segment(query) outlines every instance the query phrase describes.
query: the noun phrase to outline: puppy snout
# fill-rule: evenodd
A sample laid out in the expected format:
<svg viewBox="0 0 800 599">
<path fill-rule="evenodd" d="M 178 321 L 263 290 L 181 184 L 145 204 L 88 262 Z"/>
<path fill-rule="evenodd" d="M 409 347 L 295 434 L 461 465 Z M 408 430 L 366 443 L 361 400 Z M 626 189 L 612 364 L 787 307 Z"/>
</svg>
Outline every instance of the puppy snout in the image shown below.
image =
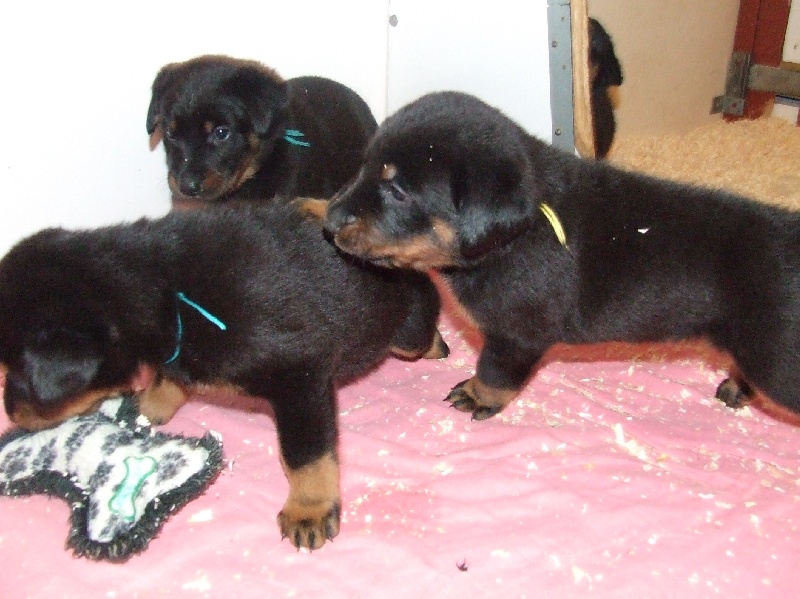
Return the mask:
<svg viewBox="0 0 800 599">
<path fill-rule="evenodd" d="M 192 174 L 181 176 L 179 189 L 182 194 L 189 197 L 197 197 L 203 190 L 203 181 L 201 177 Z"/>
<path fill-rule="evenodd" d="M 332 203 L 327 210 L 325 219 L 323 224 L 325 231 L 331 235 L 335 235 L 341 229 L 356 222 L 357 217 L 339 203 Z"/>
</svg>

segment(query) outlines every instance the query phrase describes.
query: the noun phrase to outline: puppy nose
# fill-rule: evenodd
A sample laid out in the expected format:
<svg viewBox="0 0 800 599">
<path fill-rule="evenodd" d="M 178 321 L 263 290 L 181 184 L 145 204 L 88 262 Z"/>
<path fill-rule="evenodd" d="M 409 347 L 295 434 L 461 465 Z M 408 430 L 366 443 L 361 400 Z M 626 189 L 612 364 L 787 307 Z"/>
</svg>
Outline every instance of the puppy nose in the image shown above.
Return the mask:
<svg viewBox="0 0 800 599">
<path fill-rule="evenodd" d="M 328 208 L 323 224 L 325 231 L 333 235 L 342 228 L 355 222 L 357 217 L 340 204 L 332 203 Z"/>
<path fill-rule="evenodd" d="M 194 197 L 200 194 L 202 190 L 202 181 L 199 177 L 193 176 L 187 176 L 182 179 L 180 185 L 180 192 L 187 196 Z"/>
</svg>

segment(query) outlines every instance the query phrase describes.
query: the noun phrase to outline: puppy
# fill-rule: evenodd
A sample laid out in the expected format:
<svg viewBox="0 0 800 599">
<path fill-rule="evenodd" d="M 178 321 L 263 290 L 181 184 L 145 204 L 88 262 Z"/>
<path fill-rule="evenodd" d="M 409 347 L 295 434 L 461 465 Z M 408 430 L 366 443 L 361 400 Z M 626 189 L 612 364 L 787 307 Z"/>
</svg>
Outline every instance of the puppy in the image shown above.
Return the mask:
<svg viewBox="0 0 800 599">
<path fill-rule="evenodd" d="M 376 122 L 367 105 L 354 91 L 335 81 L 318 77 L 306 77 L 284 80 L 273 70 L 259 63 L 222 56 L 201 56 L 188 61 L 164 66 L 154 80 L 146 125 L 153 149 L 163 139 L 166 154 L 169 187 L 177 200 L 189 199 L 204 202 L 222 202 L 226 200 L 257 200 L 279 196 L 287 198 L 298 196 L 329 197 L 357 173 L 367 142 L 376 129 Z"/>
<path fill-rule="evenodd" d="M 591 103 L 593 120 L 595 152 L 596 158 L 605 158 L 610 150 L 615 135 L 616 125 L 613 102 L 609 94 L 609 87 L 621 85 L 623 81 L 622 68 L 616 56 L 612 40 L 608 33 L 596 19 L 589 18 L 589 36 L 590 44 L 589 55 L 591 86 Z"/>
<path fill-rule="evenodd" d="M 281 534 L 298 547 L 318 548 L 339 532 L 340 507 L 335 388 L 369 371 L 391 352 L 405 358 L 444 357 L 449 350 L 436 331 L 439 297 L 426 275 L 355 264 L 322 238 L 319 222 L 305 218 L 289 204 L 265 204 L 174 212 L 161 219 L 80 232 L 48 229 L 20 242 L 0 262 L 0 362 L 7 373 L 4 402 L 11 421 L 34 430 L 89 411 L 111 393 L 141 386 L 142 372 L 152 372 L 152 382 L 141 398 L 140 410 L 153 421 L 164 422 L 185 402 L 188 389 L 195 384 L 223 384 L 268 401 L 275 414 L 282 464 L 290 485 L 289 496 L 278 518 Z"/>
<path fill-rule="evenodd" d="M 755 388 L 793 411 L 800 411 L 800 215 L 725 193 L 678 184 L 619 170 L 601 161 L 586 161 L 557 150 L 532 137 L 497 110 L 470 96 L 448 92 L 425 96 L 388 118 L 372 141 L 358 178 L 331 203 L 323 225 L 341 249 L 378 264 L 438 271 L 485 338 L 475 376 L 454 388 L 447 398 L 457 408 L 483 420 L 501 411 L 519 392 L 549 346 L 561 342 L 576 344 L 611 341 L 648 342 L 705 337 L 734 358 L 737 368 L 716 392 L 718 397 L 733 407 L 752 397 Z"/>
</svg>

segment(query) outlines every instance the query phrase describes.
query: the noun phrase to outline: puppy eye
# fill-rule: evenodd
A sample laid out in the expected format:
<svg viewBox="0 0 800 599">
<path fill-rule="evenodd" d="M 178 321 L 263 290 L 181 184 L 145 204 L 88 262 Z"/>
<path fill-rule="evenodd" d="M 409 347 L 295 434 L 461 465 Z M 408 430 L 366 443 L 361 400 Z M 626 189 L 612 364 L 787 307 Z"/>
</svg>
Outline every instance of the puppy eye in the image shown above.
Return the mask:
<svg viewBox="0 0 800 599">
<path fill-rule="evenodd" d="M 230 131 L 229 127 L 225 126 L 217 126 L 212 132 L 210 137 L 212 142 L 216 143 L 224 141 L 228 139 L 230 135 Z"/>
<path fill-rule="evenodd" d="M 171 128 L 167 128 L 165 131 L 164 136 L 169 140 L 174 140 L 176 137 L 176 132 L 175 130 Z"/>
<path fill-rule="evenodd" d="M 408 201 L 409 195 L 395 182 L 393 181 L 389 183 L 389 190 L 394 200 L 401 203 Z"/>
</svg>

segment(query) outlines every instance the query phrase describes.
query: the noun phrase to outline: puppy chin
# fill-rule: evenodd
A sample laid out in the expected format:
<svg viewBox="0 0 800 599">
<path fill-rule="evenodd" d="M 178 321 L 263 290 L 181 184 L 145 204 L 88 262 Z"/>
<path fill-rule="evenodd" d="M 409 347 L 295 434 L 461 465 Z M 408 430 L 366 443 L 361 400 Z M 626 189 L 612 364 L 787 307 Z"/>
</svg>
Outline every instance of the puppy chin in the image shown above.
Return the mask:
<svg viewBox="0 0 800 599">
<path fill-rule="evenodd" d="M 343 251 L 380 266 L 411 269 L 421 271 L 451 267 L 456 265 L 455 234 L 450 225 L 434 218 L 432 226 L 428 232 L 411 235 L 400 239 L 387 238 L 363 220 L 357 220 L 340 228 L 333 236 L 335 244 Z"/>
<path fill-rule="evenodd" d="M 57 424 L 61 420 L 51 420 L 40 416 L 31 405 L 26 403 L 18 405 L 9 415 L 10 420 L 18 426 L 26 430 L 35 431 L 48 428 Z"/>
<path fill-rule="evenodd" d="M 72 417 L 84 415 L 94 412 L 104 400 L 127 390 L 127 387 L 120 387 L 98 390 L 93 390 L 79 396 L 62 401 L 59 405 L 38 411 L 32 403 L 23 401 L 18 401 L 9 415 L 12 422 L 24 429 L 34 431 L 49 428 L 57 425 Z"/>
<path fill-rule="evenodd" d="M 233 182 L 226 181 L 223 177 L 215 173 L 208 175 L 203 181 L 200 189 L 195 193 L 187 193 L 182 190 L 180 185 L 178 176 L 170 172 L 168 176 L 168 185 L 174 201 L 178 203 L 181 207 L 190 207 L 212 203 L 223 199 L 225 195 L 235 190 L 236 186 Z"/>
</svg>

